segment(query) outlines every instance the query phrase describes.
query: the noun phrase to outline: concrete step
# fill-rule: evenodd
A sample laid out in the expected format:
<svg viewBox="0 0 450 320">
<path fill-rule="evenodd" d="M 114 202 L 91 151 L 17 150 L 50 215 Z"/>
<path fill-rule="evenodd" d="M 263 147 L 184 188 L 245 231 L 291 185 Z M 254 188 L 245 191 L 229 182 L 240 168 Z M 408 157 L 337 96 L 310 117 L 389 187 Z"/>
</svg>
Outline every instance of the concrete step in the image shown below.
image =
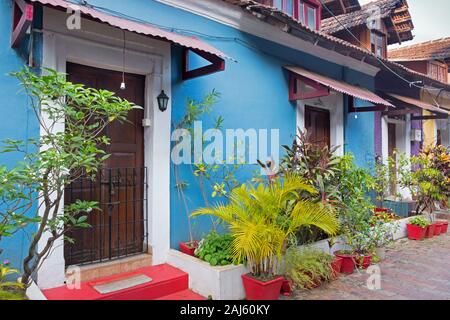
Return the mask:
<svg viewBox="0 0 450 320">
<path fill-rule="evenodd" d="M 138 270 L 102 278 L 92 281 L 81 282 L 79 289 L 70 289 L 66 286 L 42 291 L 48 300 L 155 300 L 166 296 L 166 300 L 178 298 L 198 298 L 194 293 L 188 293 L 188 274 L 167 264 L 154 266 L 138 269 Z M 104 291 L 98 290 L 100 287 L 109 289 Z M 107 292 L 103 294 L 98 291 Z M 113 291 L 116 286 L 117 291 Z"/>
<path fill-rule="evenodd" d="M 190 290 L 184 290 L 159 298 L 155 300 L 172 300 L 170 301 L 179 300 L 190 300 L 192 301 L 199 300 L 197 301 L 206 300 L 204 297 Z"/>
</svg>

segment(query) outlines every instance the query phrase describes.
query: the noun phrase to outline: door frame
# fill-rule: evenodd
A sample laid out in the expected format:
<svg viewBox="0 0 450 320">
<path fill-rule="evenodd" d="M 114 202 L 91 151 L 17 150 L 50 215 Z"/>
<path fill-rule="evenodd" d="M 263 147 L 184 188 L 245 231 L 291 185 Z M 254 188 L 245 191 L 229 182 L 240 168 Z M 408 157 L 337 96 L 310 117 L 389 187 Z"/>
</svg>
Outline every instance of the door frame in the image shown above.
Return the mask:
<svg viewBox="0 0 450 320">
<path fill-rule="evenodd" d="M 305 129 L 305 106 L 309 106 L 320 109 L 328 110 L 330 113 L 330 142 L 331 146 L 340 146 L 335 153 L 338 156 L 343 156 L 345 152 L 344 127 L 344 98 L 343 94 L 332 91 L 330 95 L 325 97 L 297 101 L 296 122 L 297 128 Z"/>
<path fill-rule="evenodd" d="M 127 44 L 125 72 L 143 75 L 146 77 L 145 90 L 144 123 L 144 163 L 147 168 L 149 177 L 148 182 L 151 193 L 148 197 L 148 223 L 145 231 L 149 233 L 149 251 L 152 255 L 153 264 L 165 263 L 170 246 L 170 145 L 171 123 L 171 105 L 170 101 L 166 112 L 160 112 L 155 99 L 163 89 L 171 97 L 171 47 L 169 43 L 148 38 L 126 31 Z M 82 30 L 69 30 L 65 28 L 67 17 L 66 13 L 49 8 L 44 8 L 43 29 L 43 54 L 42 67 L 49 68 L 65 73 L 67 61 L 94 67 L 118 71 L 123 71 L 123 31 L 98 22 L 82 19 Z M 61 238 L 54 246 L 54 250 L 43 264 L 37 275 L 37 282 L 40 288 L 45 289 L 64 285 L 65 277 L 64 244 Z M 49 235 L 47 234 L 40 240 L 39 247 L 44 246 Z M 55 128 L 55 132 L 64 130 L 64 122 Z"/>
</svg>

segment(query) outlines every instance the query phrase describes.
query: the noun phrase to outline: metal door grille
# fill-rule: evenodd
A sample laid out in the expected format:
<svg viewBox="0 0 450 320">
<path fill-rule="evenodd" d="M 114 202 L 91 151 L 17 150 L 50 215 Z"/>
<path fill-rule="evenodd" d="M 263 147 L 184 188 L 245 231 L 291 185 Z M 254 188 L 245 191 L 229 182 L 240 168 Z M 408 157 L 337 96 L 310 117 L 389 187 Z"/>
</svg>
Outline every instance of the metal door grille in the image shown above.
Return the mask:
<svg viewBox="0 0 450 320">
<path fill-rule="evenodd" d="M 88 221 L 92 228 L 73 230 L 66 235 L 75 240 L 74 244 L 65 240 L 65 255 L 66 265 L 80 265 L 112 260 L 148 252 L 148 233 L 147 229 L 148 215 L 147 209 L 148 203 L 148 193 L 147 168 L 107 168 L 99 171 L 96 179 L 80 178 L 73 182 L 65 191 L 65 206 L 79 200 L 99 202 L 100 210 L 95 210 L 89 213 Z"/>
</svg>

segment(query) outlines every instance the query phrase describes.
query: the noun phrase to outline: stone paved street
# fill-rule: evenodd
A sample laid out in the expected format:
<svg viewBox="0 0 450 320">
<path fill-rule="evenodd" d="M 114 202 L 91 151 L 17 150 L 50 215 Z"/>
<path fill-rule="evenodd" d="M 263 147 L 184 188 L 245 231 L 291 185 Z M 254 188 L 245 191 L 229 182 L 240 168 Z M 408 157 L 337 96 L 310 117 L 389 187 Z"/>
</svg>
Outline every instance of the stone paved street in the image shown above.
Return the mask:
<svg viewBox="0 0 450 320">
<path fill-rule="evenodd" d="M 381 273 L 381 290 L 368 290 L 366 283 L 369 276 L 365 271 L 357 272 L 349 276 L 340 275 L 340 279 L 317 289 L 307 292 L 298 292 L 289 299 L 302 300 L 404 300 L 408 299 L 429 300 L 450 300 L 450 234 L 448 234 L 418 242 L 405 239 L 399 241 L 388 251 L 386 260 L 380 263 Z"/>
</svg>

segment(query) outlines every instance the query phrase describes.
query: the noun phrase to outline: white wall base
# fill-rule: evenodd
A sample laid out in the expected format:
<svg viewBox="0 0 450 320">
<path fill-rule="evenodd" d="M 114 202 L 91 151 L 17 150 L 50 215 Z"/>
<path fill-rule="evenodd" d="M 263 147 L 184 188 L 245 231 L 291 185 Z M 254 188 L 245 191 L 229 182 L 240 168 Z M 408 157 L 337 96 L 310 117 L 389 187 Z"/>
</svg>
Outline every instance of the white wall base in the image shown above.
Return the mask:
<svg viewBox="0 0 450 320">
<path fill-rule="evenodd" d="M 33 281 L 29 288 L 27 289 L 26 294 L 29 300 L 37 300 L 41 301 L 48 300 L 34 281 Z"/>
<path fill-rule="evenodd" d="M 243 265 L 234 266 L 234 265 L 229 266 L 213 267 L 208 263 L 194 257 L 187 255 L 175 250 L 170 250 L 168 257 L 168 263 L 180 269 L 189 274 L 189 286 L 191 290 L 205 297 L 211 296 L 214 300 L 240 300 L 245 299 L 245 292 L 242 281 L 241 275 L 246 274 L 250 271 Z"/>
</svg>

